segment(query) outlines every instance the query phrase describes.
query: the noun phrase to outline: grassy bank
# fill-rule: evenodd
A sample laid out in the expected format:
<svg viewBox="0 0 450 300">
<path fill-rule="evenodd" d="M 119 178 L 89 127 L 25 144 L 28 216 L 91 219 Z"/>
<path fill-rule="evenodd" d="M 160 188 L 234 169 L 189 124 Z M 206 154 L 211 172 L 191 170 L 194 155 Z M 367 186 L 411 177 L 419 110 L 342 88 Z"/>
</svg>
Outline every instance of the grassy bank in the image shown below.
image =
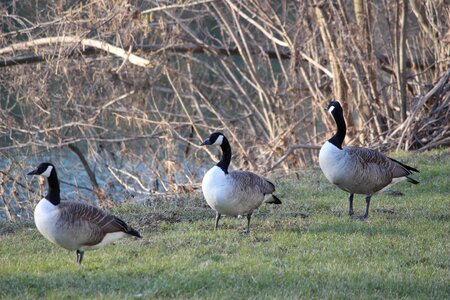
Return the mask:
<svg viewBox="0 0 450 300">
<path fill-rule="evenodd" d="M 318 168 L 276 179 L 278 194 L 285 202 L 281 207 L 263 206 L 253 217 L 251 235 L 240 234 L 245 224 L 245 219 L 224 218 L 219 231 L 213 232 L 214 215 L 200 197 L 178 199 L 169 202 L 160 199 L 138 206 L 123 206 L 114 211 L 139 229 L 144 236 L 142 240 L 127 239 L 93 252 L 86 252 L 82 267 L 75 264 L 75 254 L 53 245 L 38 233 L 32 222 L 12 225 L 0 225 L 0 297 L 5 299 L 18 298 L 121 298 L 259 298 L 419 298 L 448 299 L 450 292 L 450 217 L 450 153 L 446 150 L 420 154 L 399 154 L 394 156 L 420 169 L 421 173 L 415 176 L 421 183 L 415 186 L 402 182 L 393 188 L 404 193 L 403 197 L 384 194 L 373 197 L 370 218 L 363 223 L 347 217 L 348 202 L 346 194 L 328 183 Z M 364 197 L 358 194 L 355 200 L 356 214 L 361 214 L 365 206 Z"/>
</svg>

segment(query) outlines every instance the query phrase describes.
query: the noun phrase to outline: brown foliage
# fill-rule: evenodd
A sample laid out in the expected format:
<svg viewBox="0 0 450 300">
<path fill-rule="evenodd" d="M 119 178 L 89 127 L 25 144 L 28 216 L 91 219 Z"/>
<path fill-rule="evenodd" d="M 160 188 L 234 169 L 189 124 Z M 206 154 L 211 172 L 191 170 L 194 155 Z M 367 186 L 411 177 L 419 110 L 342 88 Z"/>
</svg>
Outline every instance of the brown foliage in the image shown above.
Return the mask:
<svg viewBox="0 0 450 300">
<path fill-rule="evenodd" d="M 343 97 L 349 128 L 348 144 L 359 144 L 390 149 L 427 149 L 449 143 L 448 138 L 436 138 L 440 131 L 448 132 L 448 91 L 416 112 L 415 116 L 424 115 L 423 121 L 410 120 L 408 126 L 415 129 L 399 133 L 398 129 L 407 119 L 432 84 L 437 82 L 448 68 L 448 43 L 440 43 L 449 29 L 449 7 L 442 1 L 416 1 L 405 7 L 400 0 L 364 1 L 231 1 L 198 0 L 165 2 L 149 1 L 100 1 L 78 2 L 15 1 L 0 6 L 2 30 L 0 37 L 0 77 L 1 95 L 0 130 L 3 137 L 0 149 L 12 156 L 33 157 L 41 152 L 76 144 L 89 161 L 90 168 L 99 170 L 107 179 L 105 185 L 119 185 L 133 193 L 151 194 L 155 191 L 181 190 L 177 186 L 198 185 L 204 163 L 210 164 L 217 156 L 197 146 L 212 130 L 224 130 L 233 144 L 235 167 L 264 172 L 277 166 L 286 171 L 310 165 L 316 158 L 315 145 L 320 145 L 334 129 L 334 123 L 322 110 L 331 97 Z M 108 197 L 91 177 L 92 190 L 102 197 Z"/>
</svg>

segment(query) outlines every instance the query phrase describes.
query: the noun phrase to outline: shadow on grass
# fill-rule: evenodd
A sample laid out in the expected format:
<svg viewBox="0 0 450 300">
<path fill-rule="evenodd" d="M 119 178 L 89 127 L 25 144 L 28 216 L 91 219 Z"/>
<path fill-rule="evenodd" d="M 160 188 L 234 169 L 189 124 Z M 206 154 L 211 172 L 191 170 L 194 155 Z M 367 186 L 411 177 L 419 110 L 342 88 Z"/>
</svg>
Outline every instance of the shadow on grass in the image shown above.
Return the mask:
<svg viewBox="0 0 450 300">
<path fill-rule="evenodd" d="M 16 274 L 0 275 L 0 295 L 2 299 L 21 298 L 63 298 L 108 297 L 117 298 L 130 297 L 184 298 L 188 297 L 223 298 L 266 298 L 331 297 L 335 298 L 348 297 L 399 298 L 421 298 L 444 299 L 450 291 L 450 287 L 438 278 L 425 280 L 409 274 L 383 274 L 379 272 L 357 271 L 349 272 L 341 264 L 336 270 L 322 270 L 319 277 L 315 272 L 297 268 L 292 268 L 286 272 L 282 273 L 276 267 L 248 270 L 243 266 L 225 270 L 212 266 L 205 268 L 194 266 L 190 269 L 167 270 L 156 272 L 143 267 L 133 271 L 119 271 L 112 273 L 96 274 L 97 269 L 81 268 L 70 271 L 56 271 L 51 274 Z M 338 270 L 341 266 L 345 270 Z"/>
<path fill-rule="evenodd" d="M 336 221 L 330 220 L 325 223 L 316 224 L 310 225 L 306 225 L 302 227 L 294 228 L 295 227 L 287 228 L 283 228 L 286 230 L 302 234 L 307 233 L 313 233 L 317 234 L 327 232 L 335 233 L 341 235 L 348 235 L 359 234 L 367 236 L 386 235 L 395 235 L 404 236 L 410 233 L 408 230 L 398 228 L 394 226 L 388 225 L 374 225 L 356 220 L 350 220 Z"/>
</svg>

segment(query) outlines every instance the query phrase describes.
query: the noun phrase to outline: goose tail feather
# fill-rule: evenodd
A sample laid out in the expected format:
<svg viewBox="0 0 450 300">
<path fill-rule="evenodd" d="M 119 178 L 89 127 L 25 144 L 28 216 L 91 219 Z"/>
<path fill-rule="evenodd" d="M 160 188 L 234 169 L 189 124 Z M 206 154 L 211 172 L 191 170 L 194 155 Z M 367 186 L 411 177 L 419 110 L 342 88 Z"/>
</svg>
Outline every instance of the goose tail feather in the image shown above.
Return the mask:
<svg viewBox="0 0 450 300">
<path fill-rule="evenodd" d="M 389 157 L 389 159 L 397 163 L 403 167 L 407 170 L 411 172 L 416 172 L 420 173 L 421 172 L 417 169 L 400 162 L 394 159 Z"/>
<path fill-rule="evenodd" d="M 129 227 L 128 231 L 126 233 L 133 236 L 140 238 L 142 238 L 142 237 L 139 232 L 131 227 Z"/>
<path fill-rule="evenodd" d="M 413 184 L 419 184 L 419 182 L 414 179 L 410 177 L 406 177 L 408 182 L 412 183 Z"/>
<path fill-rule="evenodd" d="M 265 203 L 276 204 L 282 204 L 282 201 L 276 196 L 272 194 L 271 195 L 265 202 Z"/>
</svg>

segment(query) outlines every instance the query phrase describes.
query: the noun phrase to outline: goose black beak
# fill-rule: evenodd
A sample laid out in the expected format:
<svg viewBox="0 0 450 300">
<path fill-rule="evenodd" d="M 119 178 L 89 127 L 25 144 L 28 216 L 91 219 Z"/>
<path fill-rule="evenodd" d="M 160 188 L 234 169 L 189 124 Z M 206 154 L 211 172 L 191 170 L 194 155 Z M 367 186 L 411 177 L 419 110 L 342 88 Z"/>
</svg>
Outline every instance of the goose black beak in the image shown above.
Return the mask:
<svg viewBox="0 0 450 300">
<path fill-rule="evenodd" d="M 201 146 L 207 145 L 211 145 L 212 144 L 209 138 L 208 138 L 200 144 L 202 145 Z"/>
<path fill-rule="evenodd" d="M 34 170 L 30 172 L 26 175 L 39 175 L 38 172 L 38 170 Z"/>
</svg>

